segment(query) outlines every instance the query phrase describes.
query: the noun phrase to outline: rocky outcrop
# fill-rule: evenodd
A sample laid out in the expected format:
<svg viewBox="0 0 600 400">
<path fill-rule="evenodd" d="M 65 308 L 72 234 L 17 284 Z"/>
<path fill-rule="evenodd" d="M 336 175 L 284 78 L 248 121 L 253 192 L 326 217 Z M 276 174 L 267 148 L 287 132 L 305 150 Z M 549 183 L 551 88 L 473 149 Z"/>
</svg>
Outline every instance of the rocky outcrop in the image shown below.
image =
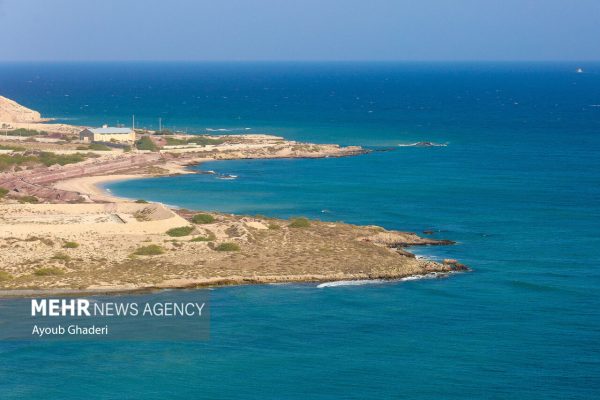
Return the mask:
<svg viewBox="0 0 600 400">
<path fill-rule="evenodd" d="M 7 123 L 35 123 L 47 121 L 47 119 L 42 119 L 40 113 L 23 106 L 12 100 L 2 96 L 0 96 L 0 122 Z"/>
<path fill-rule="evenodd" d="M 455 242 L 448 240 L 438 240 L 419 237 L 418 235 L 409 232 L 389 231 L 383 231 L 382 231 L 368 237 L 362 239 L 362 240 L 394 248 L 400 248 L 417 245 L 453 245 Z"/>
<path fill-rule="evenodd" d="M 459 262 L 455 259 L 444 259 L 443 262 L 444 265 L 450 266 L 450 268 L 454 271 L 470 271 L 469 267 Z"/>
</svg>

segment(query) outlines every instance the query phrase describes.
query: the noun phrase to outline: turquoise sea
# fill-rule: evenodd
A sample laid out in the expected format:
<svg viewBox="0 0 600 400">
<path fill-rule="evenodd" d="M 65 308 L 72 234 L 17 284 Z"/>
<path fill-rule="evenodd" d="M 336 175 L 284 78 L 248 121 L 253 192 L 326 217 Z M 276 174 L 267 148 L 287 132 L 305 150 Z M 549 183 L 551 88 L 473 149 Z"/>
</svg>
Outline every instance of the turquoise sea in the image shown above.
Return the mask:
<svg viewBox="0 0 600 400">
<path fill-rule="evenodd" d="M 419 254 L 435 258 L 455 257 L 473 268 L 473 272 L 440 279 L 317 288 L 315 284 L 247 286 L 211 290 L 211 335 L 208 341 L 193 343 L 140 342 L 70 343 L 0 343 L 0 399 L 176 399 L 180 398 L 247 399 L 376 399 L 387 398 L 434 399 L 600 399 L 600 64 L 578 63 L 380 64 L 149 64 L 141 64 L 0 64 L 0 94 L 47 114 L 75 124 L 129 123 L 134 113 L 139 126 L 157 127 L 159 116 L 166 127 L 198 133 L 269 133 L 306 141 L 363 145 L 377 151 L 358 157 L 311 160 L 245 160 L 212 162 L 196 167 L 239 176 L 236 180 L 220 180 L 210 175 L 190 175 L 115 183 L 107 188 L 121 196 L 159 201 L 182 207 L 279 217 L 300 216 L 414 231 L 435 230 L 435 237 L 458 241 L 456 246 L 413 249 Z M 397 146 L 420 141 L 447 143 L 446 147 L 419 148 Z"/>
</svg>

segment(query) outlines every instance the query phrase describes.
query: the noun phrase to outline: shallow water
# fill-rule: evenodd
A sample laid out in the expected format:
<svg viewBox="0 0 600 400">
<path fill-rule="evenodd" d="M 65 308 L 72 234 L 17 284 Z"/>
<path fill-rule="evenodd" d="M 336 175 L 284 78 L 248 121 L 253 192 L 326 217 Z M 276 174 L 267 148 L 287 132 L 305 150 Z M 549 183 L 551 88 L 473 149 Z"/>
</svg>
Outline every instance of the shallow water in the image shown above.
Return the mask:
<svg viewBox="0 0 600 400">
<path fill-rule="evenodd" d="M 447 278 L 318 288 L 315 284 L 235 287 L 211 290 L 211 340 L 202 343 L 0 344 L 0 390 L 5 398 L 78 398 L 91 392 L 103 399 L 120 389 L 130 398 L 391 398 L 595 398 L 600 394 L 600 289 L 598 224 L 600 209 L 600 64 L 586 66 L 587 74 L 573 74 L 574 66 L 563 64 L 443 64 L 217 65 L 128 64 L 85 67 L 74 65 L 0 66 L 0 92 L 49 115 L 67 117 L 81 124 L 126 121 L 134 111 L 140 124 L 150 126 L 160 114 L 166 124 L 201 133 L 208 128 L 273 133 L 300 140 L 365 145 L 377 150 L 390 146 L 394 150 L 347 158 L 310 160 L 245 160 L 212 162 L 196 167 L 239 176 L 234 180 L 220 180 L 210 175 L 189 175 L 115 183 L 108 186 L 117 195 L 163 202 L 184 207 L 280 217 L 302 216 L 413 231 L 435 230 L 435 237 L 458 241 L 455 246 L 414 249 L 415 253 L 435 258 L 457 258 L 475 270 Z M 422 148 L 396 146 L 417 141 L 448 142 L 448 147 Z M 58 387 L 57 378 L 71 376 Z"/>
</svg>

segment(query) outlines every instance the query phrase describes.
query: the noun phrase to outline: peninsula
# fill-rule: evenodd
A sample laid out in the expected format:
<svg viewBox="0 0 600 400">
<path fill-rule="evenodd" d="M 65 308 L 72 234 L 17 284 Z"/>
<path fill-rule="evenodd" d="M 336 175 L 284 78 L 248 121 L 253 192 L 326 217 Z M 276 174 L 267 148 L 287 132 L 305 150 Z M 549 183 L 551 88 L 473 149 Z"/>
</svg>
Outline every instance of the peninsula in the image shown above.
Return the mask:
<svg viewBox="0 0 600 400">
<path fill-rule="evenodd" d="M 90 291 L 110 291 L 189 287 L 232 284 L 374 279 L 397 279 L 413 275 L 443 274 L 467 269 L 455 260 L 446 260 L 442 263 L 417 258 L 406 250 L 406 246 L 450 244 L 452 242 L 423 238 L 411 233 L 391 231 L 375 226 L 357 226 L 343 223 L 314 221 L 299 217 L 291 220 L 172 209 L 160 203 L 116 198 L 97 187 L 106 181 L 191 173 L 186 167 L 211 160 L 273 158 L 309 158 L 354 156 L 367 152 L 361 147 L 296 142 L 270 135 L 189 135 L 175 132 L 101 127 L 97 129 L 52 123 L 37 112 L 0 96 L 0 287 L 4 294 L 21 290 Z M 129 134 L 135 141 L 122 143 L 110 135 Z M 95 140 L 95 135 L 112 138 L 105 142 Z"/>
</svg>

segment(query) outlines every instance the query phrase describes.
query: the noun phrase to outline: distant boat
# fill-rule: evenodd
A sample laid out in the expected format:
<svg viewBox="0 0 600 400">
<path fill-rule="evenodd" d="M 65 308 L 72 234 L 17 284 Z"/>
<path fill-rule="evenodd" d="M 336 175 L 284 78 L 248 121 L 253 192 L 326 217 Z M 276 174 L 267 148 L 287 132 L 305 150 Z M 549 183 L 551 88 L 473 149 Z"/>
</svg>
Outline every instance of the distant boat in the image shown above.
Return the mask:
<svg viewBox="0 0 600 400">
<path fill-rule="evenodd" d="M 585 71 L 581 68 L 577 68 L 576 71 L 576 73 L 582 73 Z"/>
</svg>

